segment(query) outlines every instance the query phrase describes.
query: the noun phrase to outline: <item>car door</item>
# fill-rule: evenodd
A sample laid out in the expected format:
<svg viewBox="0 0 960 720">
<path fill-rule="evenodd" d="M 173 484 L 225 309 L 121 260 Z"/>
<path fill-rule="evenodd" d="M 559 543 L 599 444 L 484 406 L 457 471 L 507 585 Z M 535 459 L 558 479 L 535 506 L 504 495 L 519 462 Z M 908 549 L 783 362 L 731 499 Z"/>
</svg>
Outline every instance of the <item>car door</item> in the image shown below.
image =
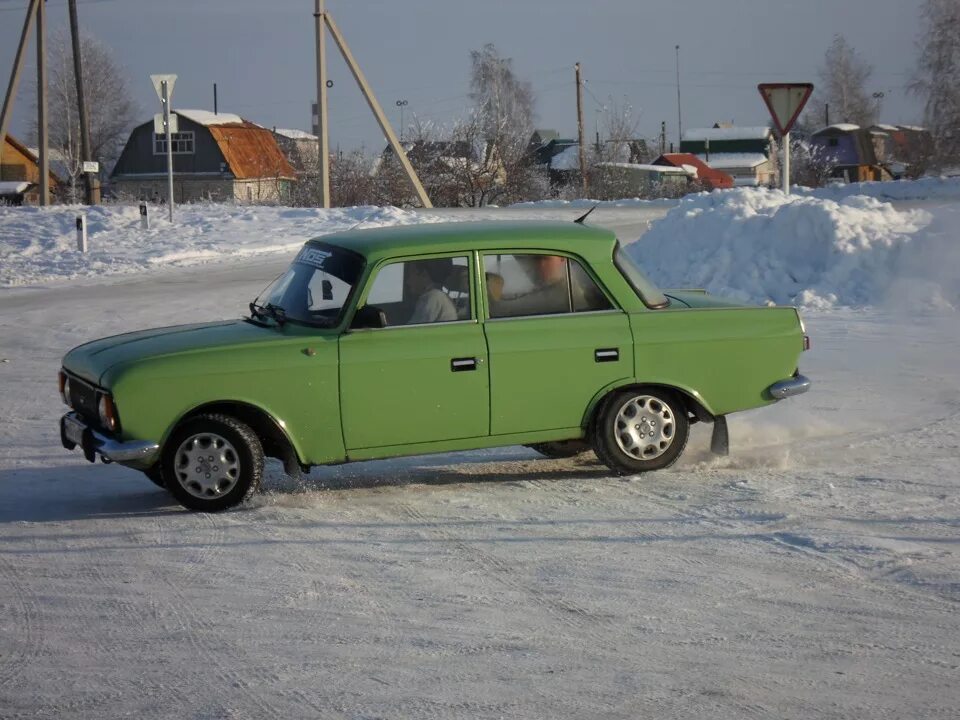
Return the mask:
<svg viewBox="0 0 960 720">
<path fill-rule="evenodd" d="M 476 274 L 468 252 L 436 257 L 399 259 L 377 267 L 359 304 L 385 309 L 387 327 L 347 331 L 340 339 L 340 372 L 342 419 L 346 449 L 350 450 L 403 445 L 486 436 L 489 431 L 489 385 L 486 344 L 475 301 Z"/>
<path fill-rule="evenodd" d="M 628 317 L 613 302 L 580 260 L 558 254 L 509 252 L 483 254 L 486 317 L 484 325 L 489 353 L 491 404 L 491 435 L 580 427 L 589 402 L 606 386 L 631 375 L 634 362 Z"/>
</svg>

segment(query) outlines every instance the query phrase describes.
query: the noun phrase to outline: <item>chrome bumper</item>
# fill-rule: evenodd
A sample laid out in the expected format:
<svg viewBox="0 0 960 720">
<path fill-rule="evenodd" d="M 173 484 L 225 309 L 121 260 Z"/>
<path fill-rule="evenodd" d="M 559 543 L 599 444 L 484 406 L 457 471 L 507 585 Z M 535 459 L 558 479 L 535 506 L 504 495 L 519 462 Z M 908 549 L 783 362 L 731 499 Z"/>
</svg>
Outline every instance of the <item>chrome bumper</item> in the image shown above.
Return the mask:
<svg viewBox="0 0 960 720">
<path fill-rule="evenodd" d="M 774 399 L 779 400 L 805 393 L 810 389 L 811 382 L 808 378 L 798 373 L 789 379 L 780 381 L 772 385 L 768 388 L 768 392 Z"/>
<path fill-rule="evenodd" d="M 88 461 L 95 462 L 97 453 L 105 460 L 143 469 L 153 466 L 159 452 L 159 446 L 156 442 L 143 441 L 121 442 L 104 435 L 92 428 L 73 411 L 62 417 L 60 423 L 61 443 L 66 449 L 72 450 L 79 445 Z"/>
</svg>

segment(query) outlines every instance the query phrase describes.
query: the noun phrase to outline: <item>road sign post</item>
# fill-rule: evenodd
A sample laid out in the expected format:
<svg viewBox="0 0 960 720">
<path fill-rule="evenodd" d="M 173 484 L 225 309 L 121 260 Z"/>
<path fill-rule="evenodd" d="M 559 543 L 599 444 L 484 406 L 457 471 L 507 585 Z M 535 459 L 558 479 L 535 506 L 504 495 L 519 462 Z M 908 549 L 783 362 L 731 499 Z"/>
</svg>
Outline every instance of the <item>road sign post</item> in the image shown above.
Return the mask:
<svg viewBox="0 0 960 720">
<path fill-rule="evenodd" d="M 790 132 L 815 87 L 810 83 L 764 83 L 758 85 L 758 89 L 768 109 L 780 136 L 784 154 L 783 167 L 783 190 L 785 194 L 790 194 Z"/>
<path fill-rule="evenodd" d="M 171 113 L 170 109 L 173 90 L 177 75 L 173 74 L 164 74 L 162 75 L 151 75 L 151 79 L 162 104 L 163 112 L 163 126 L 167 149 L 168 199 L 168 220 L 173 221 L 174 202 L 173 175 L 172 140 Z"/>
</svg>

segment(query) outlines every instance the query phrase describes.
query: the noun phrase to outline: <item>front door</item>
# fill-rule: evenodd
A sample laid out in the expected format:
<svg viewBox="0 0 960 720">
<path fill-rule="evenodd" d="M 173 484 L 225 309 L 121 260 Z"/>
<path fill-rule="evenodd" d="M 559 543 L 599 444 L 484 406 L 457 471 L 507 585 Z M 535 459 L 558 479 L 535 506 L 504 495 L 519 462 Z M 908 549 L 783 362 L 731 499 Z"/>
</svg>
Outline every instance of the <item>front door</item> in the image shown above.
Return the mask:
<svg viewBox="0 0 960 720">
<path fill-rule="evenodd" d="M 486 341 L 481 325 L 477 322 L 472 290 L 474 281 L 467 255 L 462 256 L 404 260 L 379 268 L 362 303 L 385 309 L 388 327 L 349 331 L 340 338 L 340 378 L 343 431 L 347 451 L 354 450 L 487 436 L 489 432 L 489 382 Z"/>
</svg>

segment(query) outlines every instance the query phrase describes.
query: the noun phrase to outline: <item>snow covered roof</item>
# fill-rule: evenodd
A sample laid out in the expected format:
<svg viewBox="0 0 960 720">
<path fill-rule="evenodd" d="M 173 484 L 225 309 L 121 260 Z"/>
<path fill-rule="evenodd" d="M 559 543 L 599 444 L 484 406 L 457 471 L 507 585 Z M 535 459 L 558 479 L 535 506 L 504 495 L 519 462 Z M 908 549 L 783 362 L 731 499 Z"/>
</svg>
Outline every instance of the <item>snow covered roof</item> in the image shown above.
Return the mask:
<svg viewBox="0 0 960 720">
<path fill-rule="evenodd" d="M 558 170 L 574 170 L 579 169 L 579 145 L 575 144 L 567 147 L 559 153 L 551 158 L 550 165 L 551 169 Z"/>
<path fill-rule="evenodd" d="M 690 171 L 683 168 L 667 165 L 638 164 L 634 163 L 610 162 L 597 163 L 597 167 L 613 167 L 664 174 L 687 175 L 691 172 L 696 177 L 696 168 L 689 166 Z"/>
<path fill-rule="evenodd" d="M 317 136 L 305 131 L 296 129 L 274 128 L 273 132 L 284 137 L 295 140 L 318 140 Z"/>
<path fill-rule="evenodd" d="M 876 124 L 869 129 L 873 130 L 877 130 L 889 132 L 894 132 L 898 130 L 896 126 L 885 124 Z"/>
<path fill-rule="evenodd" d="M 844 132 L 850 132 L 855 131 L 860 129 L 860 126 L 855 124 L 849 123 L 836 123 L 831 125 L 823 129 L 827 130 L 832 129 Z"/>
<path fill-rule="evenodd" d="M 241 124 L 245 122 L 240 116 L 228 113 L 214 113 L 210 111 L 189 109 L 175 109 L 173 113 L 185 117 L 193 122 L 207 127 L 212 126 L 230 124 Z"/>
<path fill-rule="evenodd" d="M 682 140 L 692 142 L 742 140 L 760 140 L 767 139 L 772 132 L 770 128 L 765 126 L 755 126 L 751 127 L 705 128 L 689 129 L 683 133 Z"/>
<path fill-rule="evenodd" d="M 708 160 L 706 155 L 702 154 L 696 155 L 700 160 L 705 162 L 711 167 L 715 169 L 746 168 L 755 168 L 769 160 L 763 153 L 711 153 Z"/>
<path fill-rule="evenodd" d="M 0 181 L 0 195 L 15 195 L 24 193 L 31 185 L 31 183 L 23 181 Z"/>
</svg>

